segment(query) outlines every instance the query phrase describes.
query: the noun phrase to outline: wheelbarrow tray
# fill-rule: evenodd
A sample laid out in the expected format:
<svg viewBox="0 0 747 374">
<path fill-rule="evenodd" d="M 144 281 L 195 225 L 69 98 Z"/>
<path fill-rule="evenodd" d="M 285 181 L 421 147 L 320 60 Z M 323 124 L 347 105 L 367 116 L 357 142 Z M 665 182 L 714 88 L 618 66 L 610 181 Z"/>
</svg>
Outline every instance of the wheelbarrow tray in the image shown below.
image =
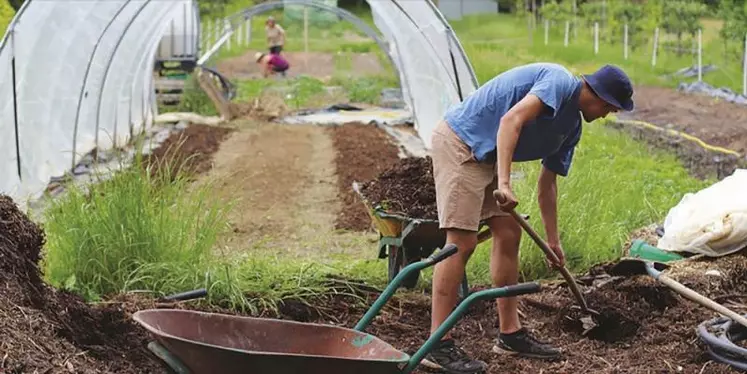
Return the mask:
<svg viewBox="0 0 747 374">
<path fill-rule="evenodd" d="M 344 327 L 273 319 L 257 318 L 172 309 L 150 309 L 136 312 L 132 318 L 156 337 L 156 341 L 165 349 L 172 360 L 176 358 L 191 373 L 199 374 L 204 373 L 265 373 L 282 374 L 301 373 L 316 374 L 343 373 L 366 374 L 400 373 L 400 367 L 407 363 L 409 356 L 383 341 L 369 334 Z"/>
</svg>

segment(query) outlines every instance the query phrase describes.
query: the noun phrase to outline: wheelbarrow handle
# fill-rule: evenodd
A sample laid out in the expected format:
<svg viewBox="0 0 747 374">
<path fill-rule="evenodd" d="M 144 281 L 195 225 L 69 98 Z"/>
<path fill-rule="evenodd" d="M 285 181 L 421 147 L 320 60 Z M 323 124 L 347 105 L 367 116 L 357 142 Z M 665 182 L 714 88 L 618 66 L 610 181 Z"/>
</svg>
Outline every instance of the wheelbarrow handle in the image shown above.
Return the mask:
<svg viewBox="0 0 747 374">
<path fill-rule="evenodd" d="M 440 262 L 457 253 L 458 249 L 455 244 L 449 243 L 444 246 L 444 248 L 429 256 L 426 260 L 430 262 L 430 265 L 434 265 Z"/>
<path fill-rule="evenodd" d="M 363 317 L 359 321 L 354 328 L 356 331 L 363 331 L 372 322 L 374 318 L 396 291 L 401 283 L 413 272 L 418 272 L 439 262 L 444 260 L 450 256 L 454 255 L 458 250 L 456 245 L 452 244 L 447 244 L 443 249 L 420 261 L 412 263 L 403 268 L 391 282 L 386 287 Z"/>
<path fill-rule="evenodd" d="M 408 362 L 407 367 L 403 370 L 403 374 L 410 373 L 417 367 L 428 352 L 432 349 L 434 345 L 444 337 L 448 331 L 452 329 L 459 319 L 468 311 L 470 306 L 475 302 L 495 299 L 505 297 L 510 297 L 539 292 L 542 286 L 536 282 L 527 282 L 514 285 L 511 285 L 498 288 L 492 288 L 479 291 L 473 293 L 463 300 L 438 328 L 418 350 L 413 354 Z"/>
</svg>

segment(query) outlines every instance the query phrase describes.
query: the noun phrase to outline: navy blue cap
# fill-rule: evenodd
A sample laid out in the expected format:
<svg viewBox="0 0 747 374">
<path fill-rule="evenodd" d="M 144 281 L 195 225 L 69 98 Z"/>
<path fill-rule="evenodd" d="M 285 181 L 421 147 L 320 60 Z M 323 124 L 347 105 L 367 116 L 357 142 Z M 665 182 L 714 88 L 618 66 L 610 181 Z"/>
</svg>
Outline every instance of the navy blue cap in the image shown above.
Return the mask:
<svg viewBox="0 0 747 374">
<path fill-rule="evenodd" d="M 632 83 L 624 71 L 616 66 L 607 64 L 603 66 L 594 73 L 589 75 L 581 75 L 584 79 L 598 96 L 608 103 L 618 108 L 630 111 L 635 107 L 632 99 L 633 91 Z"/>
</svg>

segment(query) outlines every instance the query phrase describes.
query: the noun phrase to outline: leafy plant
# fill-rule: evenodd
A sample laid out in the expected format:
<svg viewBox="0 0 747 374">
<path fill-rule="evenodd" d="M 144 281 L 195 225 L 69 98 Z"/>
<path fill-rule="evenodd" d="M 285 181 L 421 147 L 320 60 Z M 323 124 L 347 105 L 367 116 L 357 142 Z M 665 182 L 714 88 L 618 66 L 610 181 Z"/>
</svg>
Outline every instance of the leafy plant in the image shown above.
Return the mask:
<svg viewBox="0 0 747 374">
<path fill-rule="evenodd" d="M 682 55 L 683 36 L 687 34 L 691 36 L 695 35 L 702 26 L 700 22 L 700 17 L 704 15 L 706 11 L 706 6 L 701 3 L 687 1 L 675 0 L 673 1 L 664 1 L 662 12 L 663 16 L 661 25 L 665 32 L 676 35 L 677 37 L 677 54 Z"/>
</svg>

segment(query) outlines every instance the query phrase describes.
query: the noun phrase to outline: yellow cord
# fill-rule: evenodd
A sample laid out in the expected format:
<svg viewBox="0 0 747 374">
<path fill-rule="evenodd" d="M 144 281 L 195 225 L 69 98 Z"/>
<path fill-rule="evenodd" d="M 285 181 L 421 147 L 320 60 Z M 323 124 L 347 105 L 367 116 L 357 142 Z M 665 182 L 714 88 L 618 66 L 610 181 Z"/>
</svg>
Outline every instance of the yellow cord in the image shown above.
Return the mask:
<svg viewBox="0 0 747 374">
<path fill-rule="evenodd" d="M 665 129 L 646 122 L 634 120 L 626 120 L 614 119 L 614 122 L 629 125 L 637 126 L 659 131 L 666 132 L 670 134 L 679 136 L 689 140 L 708 150 L 737 156 L 741 158 L 741 154 L 733 150 L 708 144 L 702 140 L 689 134 L 671 129 Z"/>
</svg>

